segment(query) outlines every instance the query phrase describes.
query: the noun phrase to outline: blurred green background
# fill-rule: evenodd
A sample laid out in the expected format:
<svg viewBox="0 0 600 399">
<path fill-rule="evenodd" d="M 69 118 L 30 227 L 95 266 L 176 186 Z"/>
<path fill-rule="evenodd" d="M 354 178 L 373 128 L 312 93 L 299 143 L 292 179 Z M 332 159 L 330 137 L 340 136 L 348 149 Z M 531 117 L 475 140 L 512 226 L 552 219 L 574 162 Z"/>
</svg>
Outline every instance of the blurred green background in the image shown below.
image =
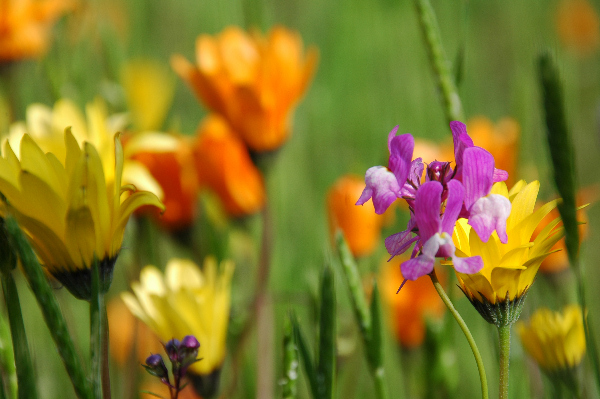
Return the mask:
<svg viewBox="0 0 600 399">
<path fill-rule="evenodd" d="M 337 177 L 349 173 L 362 175 L 368 167 L 387 163 L 386 136 L 396 124 L 401 132 L 432 140 L 447 139 L 451 133 L 446 123 L 412 2 L 387 0 L 313 1 L 238 1 L 80 0 L 76 9 L 61 19 L 54 29 L 55 40 L 44 60 L 23 62 L 12 77 L 18 93 L 14 107 L 18 119 L 24 119 L 26 106 L 36 101 L 51 105 L 59 97 L 69 97 L 82 106 L 99 95 L 106 99 L 112 111 L 124 111 L 124 101 L 118 87 L 120 66 L 127 60 L 140 57 L 154 59 L 169 68 L 169 57 L 176 52 L 193 61 L 195 40 L 200 33 L 216 34 L 229 25 L 259 28 L 264 32 L 277 23 L 298 31 L 306 44 L 318 47 L 321 59 L 313 82 L 295 113 L 292 137 L 277 154 L 267 187 L 275 225 L 270 286 L 274 319 L 273 359 L 265 359 L 253 352 L 254 337 L 245 358 L 244 374 L 234 397 L 255 397 L 255 369 L 274 360 L 273 390 L 278 394 L 277 381 L 280 377 L 282 321 L 290 306 L 296 308 L 308 335 L 315 335 L 312 306 L 322 265 L 334 259 L 328 234 L 325 194 Z M 555 28 L 559 1 L 433 1 L 446 54 L 454 64 L 462 50 L 462 80 L 457 84 L 467 118 L 482 114 L 494 121 L 509 115 L 521 125 L 518 178 L 541 181 L 540 199 L 553 197 L 536 65 L 538 53 L 549 47 L 556 55 L 563 80 L 569 125 L 575 140 L 579 186 L 599 184 L 600 137 L 600 53 L 597 49 L 585 55 L 562 43 Z M 336 267 L 339 308 L 338 398 L 371 398 L 373 386 L 362 357 L 362 343 L 354 324 L 345 283 Z M 74 396 L 32 296 L 22 290 L 26 322 L 42 398 L 62 398 Z M 425 363 L 426 351 L 401 351 L 386 330 L 386 373 L 392 397 L 418 397 L 420 384 L 431 383 L 433 375 L 409 370 Z M 447 352 L 448 375 L 455 381 L 456 393 L 468 398 L 479 396 L 479 383 L 473 356 L 458 328 L 450 320 L 447 336 L 452 348 Z M 486 362 L 491 398 L 497 393 L 497 333 L 480 318 L 457 287 L 450 287 L 453 300 L 471 328 Z M 582 247 L 582 264 L 588 289 L 589 317 L 597 326 L 600 321 L 598 261 L 600 257 L 600 209 L 594 205 L 589 208 L 589 236 Z M 206 111 L 197 101 L 187 86 L 172 73 L 177 89 L 165 127 L 177 127 L 183 134 L 193 134 Z M 544 382 L 526 358 L 515 334 L 512 347 L 511 398 L 540 397 Z M 573 284 L 568 272 L 551 281 L 539 276 L 526 303 L 524 318 L 539 306 L 557 307 L 560 302 L 555 296 L 555 284 Z M 59 289 L 65 313 L 78 335 L 82 353 L 87 353 L 87 307 Z M 239 263 L 234 280 L 234 313 L 243 312 L 256 266 Z M 127 258 L 119 259 L 110 296 L 128 288 L 118 279 L 126 274 Z M 360 262 L 364 273 L 376 270 L 385 251 L 382 242 L 376 254 Z M 134 371 L 113 368 L 115 392 Z M 401 230 L 407 216 L 400 215 L 387 234 Z M 251 218 L 243 222 L 255 229 L 255 243 L 259 242 L 258 222 Z M 591 382 L 587 388 L 588 397 L 598 397 Z M 301 382 L 301 398 L 309 395 L 305 382 Z M 225 384 L 231 360 L 227 360 L 223 371 Z"/>
</svg>

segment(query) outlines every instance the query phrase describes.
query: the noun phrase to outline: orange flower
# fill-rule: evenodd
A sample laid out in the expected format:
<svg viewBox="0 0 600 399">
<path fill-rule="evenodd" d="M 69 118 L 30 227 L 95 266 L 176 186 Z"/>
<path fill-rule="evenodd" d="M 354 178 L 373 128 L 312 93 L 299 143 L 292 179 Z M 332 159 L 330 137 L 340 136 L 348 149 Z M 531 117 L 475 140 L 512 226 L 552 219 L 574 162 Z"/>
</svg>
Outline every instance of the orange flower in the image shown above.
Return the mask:
<svg viewBox="0 0 600 399">
<path fill-rule="evenodd" d="M 318 56 L 315 48 L 309 48 L 305 57 L 303 53 L 303 45 L 299 34 L 279 26 L 272 29 L 266 38 L 255 32 L 249 34 L 237 27 L 228 27 L 219 36 L 200 35 L 196 43 L 196 67 L 180 55 L 174 55 L 171 60 L 172 67 L 189 85 L 201 101 L 213 111 L 225 117 L 250 148 L 256 151 L 267 151 L 276 149 L 286 140 L 290 132 L 290 120 L 293 109 L 307 88 L 316 67 Z"/>
<path fill-rule="evenodd" d="M 224 119 L 216 115 L 211 115 L 205 119 L 199 128 L 195 142 L 193 146 L 193 151 L 200 185 L 208 187 L 218 195 L 228 213 L 233 216 L 241 216 L 257 212 L 264 206 L 266 197 L 264 183 L 261 173 L 252 162 L 247 149 L 243 142 L 236 136 Z"/>
<path fill-rule="evenodd" d="M 556 27 L 559 38 L 566 47 L 573 50 L 580 55 L 586 55 L 595 51 L 598 47 L 600 43 L 600 23 L 598 15 L 593 6 L 587 0 L 565 0 L 559 5 L 556 16 Z"/>
<path fill-rule="evenodd" d="M 426 317 L 434 317 L 438 318 L 442 316 L 445 308 L 428 276 L 423 276 L 414 281 L 408 280 L 397 295 L 396 292 L 404 280 L 398 262 L 387 262 L 387 257 L 380 270 L 379 284 L 383 298 L 388 306 L 390 323 L 394 330 L 397 339 L 405 348 L 414 348 L 420 346 L 424 341 L 426 329 L 425 324 Z M 444 275 L 438 274 L 440 280 L 444 283 Z"/>
<path fill-rule="evenodd" d="M 544 273 L 555 273 L 560 272 L 569 268 L 569 260 L 565 245 L 564 239 L 560 239 L 551 249 L 551 251 L 561 250 L 550 255 L 541 263 L 539 270 Z M 588 204 L 596 201 L 599 195 L 597 186 L 584 188 L 578 192 L 577 199 L 577 204 Z M 586 240 L 588 233 L 588 219 L 585 208 L 578 211 L 578 221 L 583 223 L 579 225 L 579 231 L 580 241 Z M 538 226 L 534 233 L 534 237 L 553 220 L 560 216 L 556 208 L 544 218 Z"/>
<path fill-rule="evenodd" d="M 142 212 L 149 212 L 166 228 L 170 230 L 178 230 L 192 224 L 196 216 L 197 202 L 199 187 L 192 153 L 187 138 L 178 136 L 155 132 L 138 134 L 127 140 L 124 149 L 127 159 L 141 163 L 150 173 L 160 186 L 164 195 L 162 199 L 166 209 L 162 215 L 153 209 L 142 208 Z M 143 186 L 140 181 L 135 183 Z"/>
<path fill-rule="evenodd" d="M 509 117 L 505 117 L 494 125 L 487 117 L 482 116 L 478 116 L 470 119 L 467 124 L 467 130 L 475 145 L 483 148 L 489 151 L 494 157 L 496 168 L 507 171 L 509 175 L 507 185 L 512 187 L 516 171 L 516 167 L 518 156 L 518 142 L 520 135 L 520 128 L 518 123 L 513 119 Z"/>
<path fill-rule="evenodd" d="M 0 5 L 0 61 L 11 61 L 39 56 L 45 52 L 48 46 L 49 38 L 49 31 L 52 25 L 53 21 L 72 6 L 72 2 L 68 0 L 1 0 Z"/>
<path fill-rule="evenodd" d="M 328 210 L 330 231 L 333 243 L 336 230 L 341 229 L 354 256 L 362 256 L 370 254 L 373 251 L 380 240 L 381 228 L 384 222 L 384 216 L 375 214 L 370 206 L 356 206 L 355 204 L 362 192 L 364 187 L 364 179 L 357 176 L 348 175 L 340 178 L 336 182 L 330 189 L 327 196 L 327 204 Z"/>
<path fill-rule="evenodd" d="M 131 313 L 120 297 L 114 297 L 107 305 L 107 312 L 109 328 L 110 346 L 111 355 L 120 367 L 125 366 L 135 345 L 136 355 L 136 360 L 143 364 L 150 353 L 161 353 L 163 350 L 161 342 L 151 330 Z"/>
</svg>

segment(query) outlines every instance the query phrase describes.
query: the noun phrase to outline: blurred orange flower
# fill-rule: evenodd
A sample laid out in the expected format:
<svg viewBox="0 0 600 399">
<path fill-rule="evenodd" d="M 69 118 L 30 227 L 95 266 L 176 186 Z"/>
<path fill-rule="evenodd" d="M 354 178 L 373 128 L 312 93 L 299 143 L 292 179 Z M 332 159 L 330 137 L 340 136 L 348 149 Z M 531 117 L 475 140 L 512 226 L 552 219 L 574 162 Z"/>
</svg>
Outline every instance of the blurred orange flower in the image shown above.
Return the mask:
<svg viewBox="0 0 600 399">
<path fill-rule="evenodd" d="M 311 46 L 304 56 L 302 39 L 298 33 L 290 31 L 278 25 L 265 38 L 255 31 L 249 34 L 237 27 L 228 27 L 217 36 L 199 35 L 196 44 L 196 61 L 197 65 L 193 65 L 180 55 L 174 55 L 171 60 L 172 67 L 188 84 L 199 98 L 210 109 L 226 118 L 248 146 L 255 151 L 267 151 L 276 149 L 286 140 L 290 132 L 290 120 L 293 109 L 305 91 L 314 73 L 318 58 L 317 50 Z"/>
<path fill-rule="evenodd" d="M 53 22 L 74 4 L 69 0 L 1 0 L 0 5 L 0 62 L 17 60 L 25 58 L 37 57 L 45 52 L 48 46 L 50 30 Z"/>
<path fill-rule="evenodd" d="M 120 367 L 124 367 L 129 359 L 135 346 L 136 356 L 136 360 L 141 363 L 144 363 L 146 358 L 152 353 L 161 353 L 164 351 L 161 343 L 158 337 L 142 322 L 137 319 L 128 309 L 120 297 L 114 297 L 107 305 L 107 312 L 109 328 L 110 346 L 110 354 Z"/>
<path fill-rule="evenodd" d="M 364 188 L 364 179 L 360 177 L 351 175 L 347 175 L 338 179 L 330 189 L 327 195 L 327 204 L 329 219 L 330 234 L 334 243 L 335 232 L 338 228 L 342 230 L 350 249 L 354 256 L 360 256 L 369 255 L 380 241 L 381 232 L 381 228 L 384 223 L 385 216 L 374 213 L 371 207 L 364 207 L 355 205 Z"/>
<path fill-rule="evenodd" d="M 592 5 L 586 0 L 565 0 L 559 5 L 556 15 L 556 27 L 559 38 L 564 46 L 572 50 L 581 55 L 586 55 L 596 51 L 600 44 L 600 22 L 598 14 Z"/>
<path fill-rule="evenodd" d="M 515 178 L 516 168 L 518 157 L 518 149 L 520 133 L 520 126 L 513 118 L 507 117 L 503 118 L 494 125 L 487 117 L 482 116 L 478 116 L 470 119 L 467 124 L 467 129 L 475 145 L 479 146 L 489 151 L 494 157 L 496 168 L 507 171 L 509 175 L 507 182 L 507 186 L 512 186 Z"/>
<path fill-rule="evenodd" d="M 544 273 L 555 273 L 560 272 L 569 268 L 569 260 L 565 245 L 564 239 L 560 239 L 550 250 L 555 251 L 560 250 L 549 255 L 541 264 L 539 270 Z M 597 186 L 585 188 L 579 191 L 577 197 L 577 204 L 587 204 L 597 201 L 599 194 Z M 585 208 L 578 211 L 577 216 L 578 221 L 583 223 L 579 225 L 579 234 L 581 242 L 587 238 L 588 234 L 588 218 Z M 546 227 L 553 220 L 560 216 L 557 208 L 555 208 L 540 223 L 534 233 L 534 237 Z"/>
<path fill-rule="evenodd" d="M 520 133 L 520 128 L 518 123 L 513 118 L 507 117 L 503 118 L 494 125 L 486 116 L 477 116 L 470 119 L 467 123 L 467 130 L 475 145 L 483 148 L 490 152 L 494 157 L 496 168 L 504 170 L 508 172 L 509 176 L 507 183 L 511 187 L 516 172 L 516 168 L 518 157 L 518 148 Z M 415 140 L 414 154 L 413 158 L 422 157 L 424 162 L 430 162 L 435 160 L 445 162 L 454 160 L 453 144 L 450 138 L 441 144 L 437 144 L 428 140 L 420 139 Z"/>
<path fill-rule="evenodd" d="M 262 175 L 252 161 L 245 145 L 233 131 L 224 119 L 216 115 L 211 115 L 203 121 L 198 130 L 196 139 L 193 145 L 193 151 L 197 172 L 201 187 L 206 186 L 217 194 L 221 200 L 226 211 L 233 216 L 241 216 L 257 212 L 264 206 L 266 198 L 265 189 Z"/>
<path fill-rule="evenodd" d="M 383 299 L 387 305 L 390 323 L 397 339 L 404 348 L 414 348 L 420 346 L 424 341 L 426 329 L 424 320 L 429 317 L 439 318 L 443 315 L 445 307 L 428 276 L 423 276 L 414 281 L 407 280 L 399 294 L 395 294 L 404 280 L 397 261 L 387 263 L 387 257 L 382 264 L 380 270 L 379 282 Z M 444 284 L 444 275 L 438 273 L 439 280 Z M 407 260 L 408 256 L 400 260 Z"/>
<path fill-rule="evenodd" d="M 125 142 L 124 151 L 127 159 L 138 162 L 144 166 L 162 189 L 163 195 L 162 201 L 167 209 L 161 214 L 153 209 L 142 208 L 141 212 L 149 212 L 161 225 L 170 230 L 178 230 L 191 225 L 195 219 L 197 211 L 197 201 L 199 190 L 193 155 L 187 138 L 170 134 L 154 132 L 138 133 Z"/>
</svg>

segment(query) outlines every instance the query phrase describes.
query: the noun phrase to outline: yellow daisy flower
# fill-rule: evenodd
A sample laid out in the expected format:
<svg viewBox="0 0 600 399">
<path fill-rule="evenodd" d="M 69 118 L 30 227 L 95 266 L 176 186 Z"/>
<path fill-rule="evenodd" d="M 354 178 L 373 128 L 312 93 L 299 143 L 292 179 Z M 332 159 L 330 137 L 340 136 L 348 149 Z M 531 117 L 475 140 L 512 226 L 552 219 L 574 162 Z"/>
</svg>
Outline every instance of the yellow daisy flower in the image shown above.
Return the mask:
<svg viewBox="0 0 600 399">
<path fill-rule="evenodd" d="M 511 201 L 512 207 L 511 213 L 507 221 L 508 243 L 502 244 L 494 231 L 487 243 L 482 242 L 477 234 L 467 223 L 467 219 L 458 219 L 453 235 L 457 255 L 462 257 L 481 256 L 484 266 L 478 273 L 469 275 L 457 272 L 458 279 L 464 292 L 474 306 L 487 321 L 498 326 L 510 324 L 517 320 L 527 291 L 533 282 L 542 261 L 553 252 L 551 248 L 564 234 L 562 227 L 557 227 L 560 221 L 558 217 L 551 222 L 532 240 L 532 236 L 536 228 L 545 216 L 557 206 L 557 200 L 552 201 L 534 210 L 540 184 L 537 180 L 528 184 L 524 181 L 520 181 L 509 191 L 504 183 L 497 183 L 493 186 L 492 193 L 503 195 Z"/>
<path fill-rule="evenodd" d="M 9 142 L 5 142 L 0 163 L 0 190 L 5 200 L 0 207 L 0 216 L 13 215 L 27 234 L 44 267 L 56 278 L 77 298 L 89 300 L 91 293 L 91 266 L 96 258 L 100 263 L 101 291 L 106 292 L 110 286 L 114 264 L 121 248 L 125 226 L 132 212 L 141 206 L 148 205 L 164 208 L 158 198 L 149 192 L 137 192 L 133 186 L 120 186 L 123 167 L 123 152 L 118 135 L 114 135 L 114 163 L 107 165 L 101 158 L 95 146 L 87 142 L 80 146 L 68 128 L 64 135 L 64 157 L 61 161 L 54 153 L 45 153 L 29 135 L 24 135 L 20 143 L 20 158 L 16 156 Z"/>
<path fill-rule="evenodd" d="M 234 266 L 231 261 L 221 262 L 219 274 L 216 260 L 211 257 L 205 259 L 203 271 L 192 261 L 181 259 L 171 259 L 168 263 L 164 274 L 154 266 L 145 266 L 140 275 L 140 281 L 132 284 L 133 294 L 128 292 L 122 293 L 122 298 L 131 311 L 154 331 L 164 343 L 175 337 L 179 339 L 187 335 L 194 335 L 201 344 L 198 356 L 202 360 L 193 364 L 189 370 L 194 376 L 209 377 L 218 374 L 224 360 L 226 351 L 226 337 L 230 307 L 230 284 Z"/>
<path fill-rule="evenodd" d="M 526 351 L 539 365 L 545 372 L 552 373 L 571 369 L 580 364 L 586 351 L 586 343 L 582 311 L 578 305 L 570 305 L 563 308 L 562 312 L 554 312 L 545 308 L 540 309 L 535 312 L 528 322 L 520 322 L 516 325 L 518 334 Z"/>
</svg>

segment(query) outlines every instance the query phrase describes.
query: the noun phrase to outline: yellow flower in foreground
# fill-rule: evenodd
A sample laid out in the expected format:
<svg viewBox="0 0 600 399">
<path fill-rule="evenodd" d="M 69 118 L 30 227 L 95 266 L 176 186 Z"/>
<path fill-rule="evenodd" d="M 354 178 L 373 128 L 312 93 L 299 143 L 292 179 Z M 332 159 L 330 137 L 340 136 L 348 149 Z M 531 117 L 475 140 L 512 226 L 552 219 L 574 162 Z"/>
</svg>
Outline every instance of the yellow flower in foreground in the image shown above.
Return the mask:
<svg viewBox="0 0 600 399">
<path fill-rule="evenodd" d="M 220 265 L 221 273 L 217 271 L 217 261 L 213 258 L 206 258 L 203 271 L 190 260 L 172 259 L 168 263 L 164 274 L 154 266 L 145 266 L 140 275 L 140 281 L 132 284 L 133 294 L 126 292 L 122 293 L 122 298 L 133 314 L 144 322 L 165 342 L 173 338 L 181 338 L 187 335 L 194 335 L 201 344 L 198 356 L 202 360 L 193 364 L 190 368 L 191 373 L 202 376 L 206 376 L 218 371 L 221 367 L 226 353 L 226 337 L 230 307 L 230 283 L 234 268 L 232 261 L 225 261 Z"/>
<path fill-rule="evenodd" d="M 9 143 L 5 142 L 0 163 L 0 191 L 6 198 L 0 209 L 0 216 L 12 214 L 27 234 L 33 247 L 47 270 L 78 298 L 87 300 L 90 296 L 91 268 L 94 260 L 98 258 L 102 291 L 106 292 L 110 286 L 114 264 L 121 248 L 125 226 L 132 212 L 144 205 L 164 207 L 156 196 L 148 192 L 135 192 L 135 186 L 121 186 L 123 163 L 123 153 L 118 134 L 114 136 L 114 164 L 108 165 L 104 164 L 94 146 L 86 141 L 81 148 L 72 133 L 67 129 L 64 135 L 64 159 L 60 160 L 54 153 L 45 153 L 29 135 L 24 135 L 20 143 L 20 158 L 18 158 Z M 109 170 L 110 180 L 105 170 Z"/>
<path fill-rule="evenodd" d="M 493 186 L 492 193 L 503 195 L 511 200 L 512 208 L 507 223 L 508 243 L 502 244 L 494 231 L 487 243 L 483 243 L 477 234 L 467 223 L 467 219 L 459 219 L 453 234 L 453 240 L 459 256 L 466 257 L 478 255 L 482 257 L 484 266 L 479 273 L 469 275 L 457 273 L 462 289 L 471 302 L 487 321 L 494 324 L 513 323 L 518 317 L 522 303 L 529 288 L 533 282 L 542 261 L 552 252 L 551 248 L 563 235 L 563 227 L 557 227 L 561 218 L 554 219 L 532 240 L 534 230 L 546 215 L 556 207 L 557 200 L 552 201 L 534 210 L 539 188 L 538 180 L 528 184 L 520 180 L 509 192 L 504 183 L 497 183 Z M 500 310 L 505 308 L 508 300 L 510 308 L 515 310 L 507 320 Z M 493 306 L 500 303 L 503 306 Z"/>
<path fill-rule="evenodd" d="M 576 305 L 568 305 L 560 312 L 554 312 L 545 308 L 537 310 L 528 322 L 519 322 L 516 327 L 524 348 L 535 360 L 544 371 L 551 374 L 556 372 L 574 368 L 581 362 L 586 350 L 586 344 L 582 312 L 580 307 Z"/>
<path fill-rule="evenodd" d="M 237 27 L 229 27 L 217 36 L 202 35 L 198 37 L 196 44 L 196 65 L 191 64 L 182 55 L 174 55 L 171 60 L 172 67 L 177 73 L 194 91 L 199 98 L 208 108 L 224 117 L 253 151 L 269 151 L 278 148 L 288 138 L 290 131 L 290 120 L 295 106 L 306 90 L 316 67 L 318 57 L 316 48 L 309 48 L 305 56 L 301 36 L 281 26 L 272 28 L 266 38 L 256 32 L 250 34 Z"/>
<path fill-rule="evenodd" d="M 48 44 L 50 31 L 53 21 L 72 6 L 73 2 L 68 0 L 1 0 L 0 5 L 0 62 L 39 56 L 46 51 Z"/>
<path fill-rule="evenodd" d="M 114 179 L 115 150 L 114 141 L 114 133 L 123 131 L 129 122 L 126 114 L 119 114 L 109 115 L 104 102 L 99 98 L 86 105 L 85 114 L 71 101 L 67 99 L 58 100 L 52 108 L 42 104 L 33 104 L 27 107 L 26 120 L 13 123 L 10 127 L 6 138 L 10 143 L 14 151 L 18 156 L 20 141 L 25 133 L 29 134 L 44 152 L 51 152 L 64 164 L 66 153 L 64 142 L 64 127 L 71 127 L 72 135 L 80 146 L 86 141 L 92 144 L 98 152 L 101 159 L 106 180 L 110 181 Z M 123 163 L 123 184 L 132 184 L 138 189 L 152 192 L 162 199 L 163 192 L 160 186 L 145 167 L 140 163 L 126 157 Z"/>
</svg>

